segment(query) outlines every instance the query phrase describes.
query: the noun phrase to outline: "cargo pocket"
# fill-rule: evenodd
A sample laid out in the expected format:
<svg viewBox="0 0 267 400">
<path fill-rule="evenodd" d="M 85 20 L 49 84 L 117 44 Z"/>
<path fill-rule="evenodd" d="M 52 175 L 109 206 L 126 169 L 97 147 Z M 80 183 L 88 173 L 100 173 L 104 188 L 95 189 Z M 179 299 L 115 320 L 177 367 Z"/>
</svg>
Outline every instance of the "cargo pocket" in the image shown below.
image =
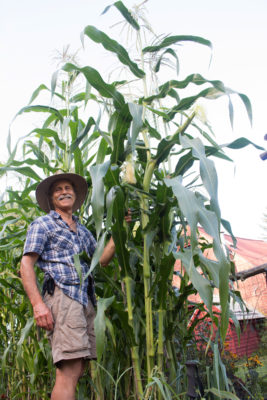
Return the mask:
<svg viewBox="0 0 267 400">
<path fill-rule="evenodd" d="M 83 306 L 73 300 L 69 312 L 62 330 L 63 335 L 62 346 L 62 351 L 65 353 L 72 353 L 85 351 L 89 351 L 90 345 L 88 336 L 87 331 L 87 323 L 83 311 Z"/>
</svg>

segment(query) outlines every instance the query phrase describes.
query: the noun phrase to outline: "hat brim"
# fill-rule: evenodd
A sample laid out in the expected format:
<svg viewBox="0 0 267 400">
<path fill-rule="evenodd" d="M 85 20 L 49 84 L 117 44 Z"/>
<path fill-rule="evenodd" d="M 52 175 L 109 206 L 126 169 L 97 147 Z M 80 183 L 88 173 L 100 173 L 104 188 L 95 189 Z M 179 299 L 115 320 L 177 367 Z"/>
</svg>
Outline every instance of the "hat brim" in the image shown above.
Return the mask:
<svg viewBox="0 0 267 400">
<path fill-rule="evenodd" d="M 77 174 L 73 173 L 63 173 L 59 174 L 53 175 L 45 179 L 37 186 L 36 191 L 36 199 L 41 209 L 47 213 L 49 213 L 51 209 L 49 198 L 49 192 L 51 185 L 60 180 L 67 180 L 73 185 L 75 189 L 76 199 L 72 211 L 74 212 L 79 209 L 85 200 L 88 190 L 88 186 L 86 180 L 81 176 Z"/>
</svg>

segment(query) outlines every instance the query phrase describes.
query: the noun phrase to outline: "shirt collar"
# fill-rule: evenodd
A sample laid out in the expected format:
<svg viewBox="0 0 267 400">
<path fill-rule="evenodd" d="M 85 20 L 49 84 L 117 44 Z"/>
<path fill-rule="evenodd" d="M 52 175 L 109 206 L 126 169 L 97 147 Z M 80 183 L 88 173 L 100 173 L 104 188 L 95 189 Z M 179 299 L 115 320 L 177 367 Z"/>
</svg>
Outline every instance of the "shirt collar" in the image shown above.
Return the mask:
<svg viewBox="0 0 267 400">
<path fill-rule="evenodd" d="M 52 218 L 57 219 L 61 219 L 62 221 L 62 219 L 61 215 L 54 210 L 50 210 L 49 214 Z M 79 218 L 75 215 L 72 215 L 72 217 L 77 224 L 79 222 Z"/>
</svg>

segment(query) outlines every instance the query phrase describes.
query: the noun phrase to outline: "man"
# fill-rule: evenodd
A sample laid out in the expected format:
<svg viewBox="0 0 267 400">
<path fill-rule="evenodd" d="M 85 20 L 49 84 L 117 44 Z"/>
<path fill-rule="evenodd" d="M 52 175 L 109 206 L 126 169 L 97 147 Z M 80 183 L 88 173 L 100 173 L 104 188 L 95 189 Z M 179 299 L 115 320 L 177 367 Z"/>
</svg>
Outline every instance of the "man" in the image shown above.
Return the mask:
<svg viewBox="0 0 267 400">
<path fill-rule="evenodd" d="M 76 387 L 79 379 L 83 373 L 86 359 L 96 359 L 96 351 L 94 330 L 93 325 L 95 314 L 92 302 L 88 297 L 88 278 L 81 282 L 74 264 L 73 255 L 85 251 L 88 256 L 92 256 L 96 246 L 95 240 L 91 233 L 83 226 L 73 214 L 84 202 L 87 192 L 87 184 L 84 178 L 76 174 L 68 173 L 61 173 L 47 178 L 40 183 L 36 190 L 36 198 L 39 205 L 48 215 L 38 218 L 29 226 L 20 268 L 23 285 L 32 305 L 35 318 L 37 325 L 47 330 L 52 348 L 53 361 L 56 366 L 56 379 L 51 398 L 53 400 L 74 400 Z M 108 265 L 115 252 L 115 247 L 112 237 L 104 249 L 99 263 L 103 266 Z M 44 271 L 46 292 L 43 299 L 38 289 L 34 267 L 35 263 Z M 86 274 L 89 266 L 81 259 L 82 277 Z"/>
</svg>

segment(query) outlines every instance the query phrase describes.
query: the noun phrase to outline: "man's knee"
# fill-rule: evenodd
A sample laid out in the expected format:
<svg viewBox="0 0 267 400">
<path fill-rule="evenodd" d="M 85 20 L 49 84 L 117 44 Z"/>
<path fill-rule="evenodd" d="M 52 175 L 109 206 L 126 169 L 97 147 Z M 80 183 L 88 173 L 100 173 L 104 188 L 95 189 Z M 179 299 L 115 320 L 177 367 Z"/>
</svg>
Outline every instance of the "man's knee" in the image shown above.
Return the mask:
<svg viewBox="0 0 267 400">
<path fill-rule="evenodd" d="M 59 364 L 58 362 L 56 373 L 56 377 L 60 379 L 70 379 L 74 382 L 78 382 L 78 381 L 82 376 L 84 372 L 85 366 L 85 361 L 82 359 L 75 359 L 71 360 L 62 360 Z"/>
</svg>

